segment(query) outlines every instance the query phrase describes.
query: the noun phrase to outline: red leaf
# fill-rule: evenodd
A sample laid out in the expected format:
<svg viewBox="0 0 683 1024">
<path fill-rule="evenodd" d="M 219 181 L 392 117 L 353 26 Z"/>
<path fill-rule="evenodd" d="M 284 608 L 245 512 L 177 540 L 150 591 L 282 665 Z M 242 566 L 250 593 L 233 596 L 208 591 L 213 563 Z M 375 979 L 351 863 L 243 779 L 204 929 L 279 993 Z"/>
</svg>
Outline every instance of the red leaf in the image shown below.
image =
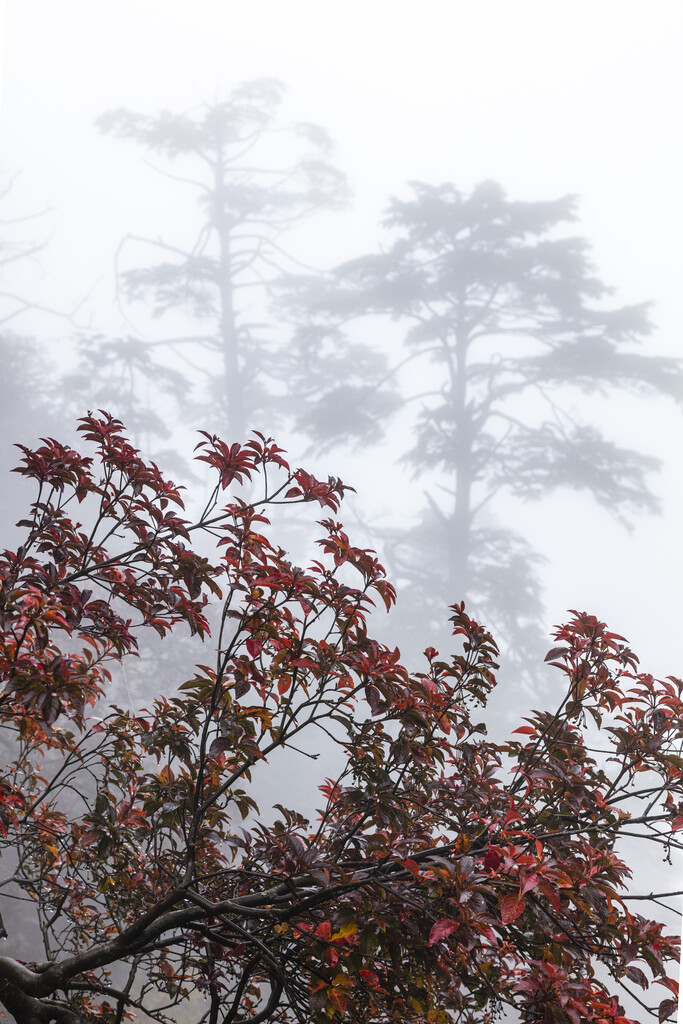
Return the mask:
<svg viewBox="0 0 683 1024">
<path fill-rule="evenodd" d="M 262 642 L 254 638 L 251 638 L 246 641 L 246 646 L 249 653 L 253 658 L 257 658 L 261 654 L 262 648 Z"/>
<path fill-rule="evenodd" d="M 535 888 L 539 883 L 539 876 L 535 872 L 527 875 L 520 880 L 520 896 Z"/>
<path fill-rule="evenodd" d="M 557 914 L 558 914 L 562 906 L 560 899 L 560 895 L 557 890 L 557 889 L 544 879 L 539 882 L 539 888 L 550 904 Z"/>
<path fill-rule="evenodd" d="M 524 726 L 514 730 L 513 733 L 518 733 L 531 735 L 535 735 L 537 731 L 535 728 L 528 726 Z"/>
<path fill-rule="evenodd" d="M 556 647 L 548 651 L 544 659 L 545 662 L 553 661 L 560 657 L 566 656 L 570 650 L 565 647 Z"/>
<path fill-rule="evenodd" d="M 498 851 L 493 848 L 489 848 L 484 859 L 484 865 L 487 870 L 497 871 L 502 861 L 502 858 Z"/>
<path fill-rule="evenodd" d="M 446 918 L 439 920 L 432 926 L 429 937 L 429 944 L 430 946 L 446 938 L 460 927 L 459 922 Z"/>
<path fill-rule="evenodd" d="M 672 831 L 677 831 L 683 829 L 683 816 L 678 816 L 674 818 L 672 826 Z"/>
<path fill-rule="evenodd" d="M 509 894 L 502 899 L 500 903 L 501 917 L 502 924 L 507 924 L 517 919 L 523 913 L 525 906 L 525 900 L 516 894 Z"/>
<path fill-rule="evenodd" d="M 371 971 L 365 970 L 360 970 L 359 974 L 363 979 L 370 987 L 377 988 L 380 986 L 380 983 L 378 975 Z"/>
<path fill-rule="evenodd" d="M 503 823 L 504 827 L 506 827 L 513 823 L 518 822 L 523 820 L 519 812 L 514 808 L 510 807 L 506 813 Z"/>
</svg>

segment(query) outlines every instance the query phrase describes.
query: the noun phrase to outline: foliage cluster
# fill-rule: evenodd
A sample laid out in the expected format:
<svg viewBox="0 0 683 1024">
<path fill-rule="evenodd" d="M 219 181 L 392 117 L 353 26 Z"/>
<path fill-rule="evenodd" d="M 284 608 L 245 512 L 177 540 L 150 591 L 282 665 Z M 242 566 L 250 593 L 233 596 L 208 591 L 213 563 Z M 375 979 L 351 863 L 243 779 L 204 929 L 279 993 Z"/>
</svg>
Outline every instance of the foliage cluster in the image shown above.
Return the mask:
<svg viewBox="0 0 683 1024">
<path fill-rule="evenodd" d="M 666 968 L 678 958 L 678 942 L 624 893 L 630 872 L 616 845 L 628 835 L 671 851 L 683 826 L 683 683 L 642 674 L 625 642 L 590 615 L 574 613 L 549 653 L 566 690 L 557 711 L 534 711 L 504 744 L 491 742 L 478 716 L 495 682 L 497 646 L 460 604 L 451 608 L 456 654 L 427 649 L 424 669 L 410 674 L 396 650 L 373 640 L 367 615 L 375 603 L 391 606 L 395 595 L 374 552 L 354 546 L 336 517 L 345 486 L 290 467 L 278 445 L 258 434 L 241 447 L 205 433 L 196 456 L 216 472 L 216 487 L 196 523 L 185 520 L 180 490 L 130 445 L 117 419 L 90 414 L 79 427 L 95 454 L 87 457 L 53 439 L 23 454 L 21 473 L 39 487 L 20 546 L 0 557 L 0 721 L 10 757 L 0 785 L 0 840 L 4 863 L 3 896 L 34 916 L 36 942 L 28 961 L 0 956 L 0 1003 L 20 1024 L 118 1024 L 140 1012 L 156 1022 L 173 1022 L 185 1004 L 197 1007 L 193 1021 L 214 1024 L 351 1020 L 360 1024 L 484 1024 L 510 1012 L 525 1024 L 632 1024 L 619 1002 L 624 988 L 661 1022 L 674 1015 L 677 984 Z M 105 707 L 113 668 L 135 656 L 140 632 L 170 633 L 184 623 L 198 642 L 209 640 L 208 595 L 221 609 L 213 649 L 188 681 L 159 678 L 156 699 L 146 708 Z M 319 780 L 322 804 L 312 821 L 298 808 L 278 807 L 276 821 L 255 806 L 250 782 L 268 776 L 280 748 L 310 756 L 332 741 L 344 760 L 337 778 Z M 270 509 L 294 503 L 322 508 L 320 556 L 298 568 L 271 537 Z M 192 547 L 202 537 L 215 545 L 211 558 Z"/>
</svg>

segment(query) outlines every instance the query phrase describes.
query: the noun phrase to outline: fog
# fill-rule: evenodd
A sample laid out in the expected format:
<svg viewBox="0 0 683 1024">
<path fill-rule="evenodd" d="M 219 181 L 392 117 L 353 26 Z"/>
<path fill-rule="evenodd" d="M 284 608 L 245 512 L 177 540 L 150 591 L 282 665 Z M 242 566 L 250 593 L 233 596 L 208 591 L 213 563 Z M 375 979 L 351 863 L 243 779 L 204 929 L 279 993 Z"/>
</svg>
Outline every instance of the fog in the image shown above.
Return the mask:
<svg viewBox="0 0 683 1024">
<path fill-rule="evenodd" d="M 675 1 L 428 0 L 418 4 L 122 0 L 104 6 L 87 0 L 11 0 L 5 6 L 2 93 L 3 412 L 0 414 L 3 518 L 21 511 L 19 480 L 8 484 L 13 442 L 30 443 L 40 432 L 72 437 L 76 415 L 104 406 L 127 422 L 137 443 L 175 477 L 186 479 L 196 429 L 271 432 L 297 463 L 340 476 L 357 489 L 344 520 L 361 542 L 379 548 L 402 590 L 398 614 L 375 629 L 414 662 L 424 645 L 447 645 L 447 604 L 465 598 L 500 638 L 504 651 L 496 730 L 536 700 L 554 700 L 552 671 L 541 668 L 553 627 L 570 609 L 589 610 L 629 640 L 644 669 L 657 675 L 683 674 L 680 642 L 683 380 L 673 362 L 682 357 L 683 296 L 680 287 L 682 148 L 678 119 L 683 11 Z M 618 350 L 660 361 L 589 366 L 590 379 L 533 363 L 534 385 L 511 390 L 505 427 L 492 427 L 489 459 L 472 472 L 484 511 L 470 532 L 467 565 L 456 537 L 458 462 L 442 397 L 446 365 L 405 345 L 406 336 L 433 315 L 444 320 L 457 309 L 421 277 L 429 247 L 425 219 L 411 251 L 396 241 L 408 238 L 415 207 L 392 227 L 379 225 L 393 196 L 483 224 L 472 213 L 472 198 L 532 217 L 532 205 L 576 196 L 575 221 L 546 209 L 546 228 L 526 227 L 544 255 L 534 254 L 528 274 L 540 273 L 546 258 L 562 294 L 541 329 L 517 295 L 494 323 L 475 356 L 485 369 L 466 400 L 478 409 L 487 389 L 510 387 L 522 364 L 578 337 L 614 339 L 617 328 L 584 323 L 570 290 L 581 274 L 559 242 L 582 238 L 590 247 L 586 272 L 611 290 L 585 301 L 600 312 L 651 303 L 647 314 L 636 310 L 619 340 Z M 196 200 L 211 183 L 211 166 L 189 144 L 179 152 L 178 120 L 161 141 L 158 118 L 162 111 L 196 127 L 209 111 L 238 103 L 234 89 L 267 78 L 252 98 L 262 116 L 274 118 L 235 187 L 299 188 L 297 204 L 243 213 L 242 236 L 247 249 L 235 266 L 232 336 L 225 322 L 226 298 L 212 296 L 195 263 L 184 279 L 189 302 L 179 302 L 180 275 L 156 270 L 191 258 L 224 258 L 220 227 Z M 223 361 L 229 336 L 242 337 L 241 391 Z M 603 433 L 607 447 L 575 443 L 577 423 Z M 544 449 L 530 432 L 553 422 L 557 433 Z M 200 504 L 206 485 L 201 473 L 189 482 Z M 498 360 L 512 359 L 501 377 L 486 376 Z M 674 869 L 652 867 L 667 889 Z M 290 523 L 289 544 L 306 544 Z"/>
<path fill-rule="evenodd" d="M 20 240 L 47 242 L 39 257 L 13 269 L 26 299 L 73 315 L 77 329 L 133 334 L 114 301 L 114 257 L 122 238 L 129 233 L 174 239 L 195 215 L 194 197 L 144 163 L 155 156 L 134 143 L 116 142 L 96 131 L 92 122 L 108 109 L 123 107 L 149 114 L 186 111 L 226 95 L 235 84 L 265 76 L 279 78 L 287 87 L 283 118 L 321 124 L 337 143 L 332 162 L 347 175 L 353 199 L 341 214 L 307 219 L 294 246 L 301 259 L 323 269 L 375 249 L 382 238 L 376 223 L 390 196 L 405 193 L 406 181 L 451 182 L 465 191 L 481 180 L 498 180 L 512 199 L 541 200 L 574 193 L 580 197 L 579 222 L 572 230 L 590 241 L 600 279 L 615 288 L 614 304 L 653 300 L 656 331 L 646 342 L 648 353 L 679 355 L 681 308 L 677 255 L 683 214 L 677 199 L 681 168 L 680 140 L 673 126 L 673 103 L 681 82 L 675 51 L 682 12 L 674 3 L 661 3 L 653 14 L 637 4 L 574 5 L 564 12 L 540 3 L 427 4 L 418 18 L 413 7 L 346 5 L 342 18 L 313 3 L 246 5 L 177 3 L 121 4 L 107 11 L 85 3 L 7 4 L 2 87 L 4 175 L 17 175 L 4 218 L 45 213 L 12 233 Z M 681 493 L 677 455 L 681 421 L 674 406 L 658 401 L 625 402 L 615 398 L 595 413 L 619 442 L 662 457 L 666 464 L 651 486 L 663 501 L 661 517 L 640 517 L 630 535 L 588 499 L 569 493 L 508 513 L 523 523 L 533 516 L 534 544 L 546 558 L 545 631 L 571 607 L 589 608 L 629 638 L 645 663 L 658 673 L 677 672 L 677 610 L 673 583 L 681 570 L 677 540 Z M 358 486 L 366 516 L 416 513 L 426 485 L 414 483 L 371 448 L 346 459 L 343 450 L 325 456 L 325 464 Z M 76 330 L 30 312 L 13 329 L 38 336 L 58 369 L 71 357 Z M 382 490 L 399 489 L 390 504 L 371 491 L 381 462 Z M 380 325 L 366 327 L 375 340 Z"/>
</svg>

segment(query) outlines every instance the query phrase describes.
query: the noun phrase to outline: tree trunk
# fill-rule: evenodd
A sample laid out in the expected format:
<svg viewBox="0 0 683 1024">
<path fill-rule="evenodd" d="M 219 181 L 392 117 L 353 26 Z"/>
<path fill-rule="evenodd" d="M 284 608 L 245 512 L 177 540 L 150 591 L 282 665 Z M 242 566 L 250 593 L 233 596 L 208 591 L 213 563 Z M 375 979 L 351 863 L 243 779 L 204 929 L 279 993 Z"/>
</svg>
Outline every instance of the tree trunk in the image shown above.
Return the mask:
<svg viewBox="0 0 683 1024">
<path fill-rule="evenodd" d="M 221 255 L 219 265 L 220 327 L 220 335 L 223 357 L 223 386 L 226 412 L 227 438 L 229 442 L 244 442 L 247 428 L 242 373 L 240 363 L 239 339 L 234 305 L 233 288 L 230 276 L 230 254 L 228 237 L 226 245 L 221 238 Z"/>
<path fill-rule="evenodd" d="M 469 340 L 465 331 L 461 329 L 456 335 L 454 356 L 448 362 L 451 378 L 455 433 L 455 446 L 454 498 L 451 531 L 448 547 L 448 578 L 449 600 L 462 601 L 469 597 L 472 517 L 471 502 L 473 477 L 472 456 L 472 426 L 467 406 L 467 359 Z"/>
<path fill-rule="evenodd" d="M 448 582 L 449 600 L 462 601 L 469 597 L 470 577 L 469 579 L 471 538 L 471 478 L 462 468 L 455 473 L 455 491 L 451 531 L 449 539 L 448 554 Z"/>
<path fill-rule="evenodd" d="M 224 166 L 220 151 L 214 167 L 215 228 L 218 236 L 219 256 L 218 262 L 219 332 L 223 361 L 223 391 L 228 442 L 245 442 L 247 430 L 242 369 L 240 362 L 240 346 L 236 311 L 234 301 L 234 288 L 231 252 L 231 224 L 226 214 L 224 195 Z"/>
</svg>

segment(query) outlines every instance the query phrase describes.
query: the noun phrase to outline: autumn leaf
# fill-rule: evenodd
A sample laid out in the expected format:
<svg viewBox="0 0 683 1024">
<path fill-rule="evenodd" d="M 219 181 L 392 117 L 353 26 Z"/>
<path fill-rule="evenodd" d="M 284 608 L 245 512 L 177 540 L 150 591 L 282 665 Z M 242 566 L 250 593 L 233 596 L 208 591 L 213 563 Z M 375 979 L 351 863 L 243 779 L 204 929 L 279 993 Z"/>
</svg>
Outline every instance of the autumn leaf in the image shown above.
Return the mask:
<svg viewBox="0 0 683 1024">
<path fill-rule="evenodd" d="M 253 638 L 246 639 L 246 646 L 249 653 L 253 658 L 258 658 L 262 651 L 262 643 L 260 640 Z"/>
<path fill-rule="evenodd" d="M 537 887 L 539 883 L 539 875 L 533 872 L 528 874 L 522 873 L 520 879 L 520 896 Z"/>
<path fill-rule="evenodd" d="M 420 870 L 419 866 L 415 861 L 410 858 L 406 858 L 406 859 L 402 861 L 403 865 L 407 868 L 416 879 L 420 877 Z"/>
<path fill-rule="evenodd" d="M 377 974 L 369 970 L 359 969 L 359 975 L 371 988 L 380 988 L 380 980 Z"/>
<path fill-rule="evenodd" d="M 368 611 L 381 569 L 373 551 L 355 547 L 338 522 L 324 519 L 321 560 L 299 569 L 276 542 L 266 515 L 270 493 L 278 505 L 291 480 L 276 447 L 259 435 L 244 448 L 207 435 L 200 450 L 220 480 L 252 479 L 247 501 L 235 496 L 202 538 L 203 553 L 217 540 L 216 564 L 189 548 L 200 521 L 180 531 L 163 509 L 174 497 L 159 471 L 126 442 L 115 420 L 87 421 L 101 453 L 102 476 L 57 442 L 29 461 L 36 481 L 55 480 L 62 507 L 43 501 L 22 522 L 26 542 L 15 552 L 1 551 L 0 720 L 9 754 L 0 782 L 0 839 L 25 853 L 13 862 L 24 913 L 41 912 L 29 925 L 39 936 L 55 912 L 56 950 L 44 972 L 46 1013 L 71 999 L 88 1015 L 102 1016 L 102 993 L 82 988 L 95 950 L 120 935 L 123 959 L 144 956 L 149 983 L 137 997 L 153 1013 L 160 996 L 201 1000 L 210 986 L 241 1017 L 260 1014 L 262 979 L 294 979 L 282 999 L 311 997 L 308 1004 L 272 1003 L 270 1022 L 291 1012 L 303 1019 L 416 1019 L 445 1024 L 457 992 L 463 1015 L 482 1020 L 495 1010 L 495 993 L 521 1010 L 540 1001 L 552 1019 L 622 1021 L 617 996 L 609 991 L 609 968 L 644 989 L 655 980 L 676 994 L 677 937 L 619 899 L 630 866 L 616 854 L 638 800 L 636 773 L 658 771 L 667 828 L 683 829 L 683 759 L 670 752 L 673 731 L 683 716 L 683 682 L 638 673 L 635 656 L 593 616 L 578 612 L 555 636 L 583 684 L 583 710 L 595 717 L 589 728 L 560 694 L 556 709 L 530 712 L 506 743 L 493 741 L 470 714 L 494 684 L 497 648 L 485 629 L 454 604 L 451 623 L 464 653 L 441 663 L 432 649 L 430 675 L 409 673 L 397 649 L 374 638 Z M 205 602 L 226 593 L 211 663 L 177 686 L 178 650 L 154 655 L 153 693 L 130 689 L 136 708 L 111 706 L 113 680 L 135 656 L 138 632 L 157 628 L 163 636 L 183 623 L 208 639 Z M 315 791 L 318 731 L 339 741 L 339 773 L 319 786 L 324 800 L 313 821 L 296 805 L 299 788 L 281 746 L 302 756 Z M 344 487 L 299 472 L 300 500 L 336 508 Z M 294 805 L 259 811 L 250 793 L 285 787 Z M 88 530 L 67 518 L 79 491 L 86 506 Z M 594 731 L 611 743 L 611 758 L 593 761 Z M 71 982 L 56 970 L 64 949 L 78 971 Z M 644 821 L 635 839 L 662 837 Z M 102 544 L 91 533 L 103 509 Z M 663 1020 L 676 1004 L 669 998 L 659 1008 Z M 567 954 L 566 936 L 584 936 Z M 267 489 L 259 489 L 258 477 L 268 469 Z M 9 1009 L 0 984 L 0 1014 Z M 118 977 L 122 962 L 107 966 Z"/>
<path fill-rule="evenodd" d="M 626 969 L 626 976 L 632 981 L 644 989 L 649 988 L 649 983 L 647 977 L 641 969 L 634 966 L 628 966 Z"/>
<path fill-rule="evenodd" d="M 429 945 L 431 946 L 447 937 L 460 928 L 460 922 L 447 918 L 442 918 L 435 923 L 430 930 L 429 939 Z"/>
<path fill-rule="evenodd" d="M 548 900 L 557 914 L 561 909 L 561 901 L 557 889 L 547 880 L 541 877 L 539 880 L 538 886 L 541 892 Z"/>
<path fill-rule="evenodd" d="M 327 992 L 327 999 L 331 1006 L 342 1016 L 344 1016 L 346 1012 L 348 997 L 346 993 L 343 989 L 332 987 Z"/>
<path fill-rule="evenodd" d="M 489 847 L 484 858 L 484 865 L 487 870 L 496 871 L 502 862 L 502 858 L 499 852 L 492 847 Z"/>
<path fill-rule="evenodd" d="M 659 1004 L 658 1011 L 658 1017 L 660 1024 L 672 1017 L 678 1008 L 678 1000 L 670 999 L 665 999 Z"/>
<path fill-rule="evenodd" d="M 550 662 L 554 661 L 559 658 L 565 657 L 569 653 L 569 649 L 565 647 L 554 647 L 547 652 L 544 659 L 545 662 Z"/>
<path fill-rule="evenodd" d="M 503 924 L 508 924 L 517 919 L 523 912 L 525 908 L 525 900 L 516 894 L 508 894 L 500 900 L 500 904 L 501 920 Z"/>
</svg>

